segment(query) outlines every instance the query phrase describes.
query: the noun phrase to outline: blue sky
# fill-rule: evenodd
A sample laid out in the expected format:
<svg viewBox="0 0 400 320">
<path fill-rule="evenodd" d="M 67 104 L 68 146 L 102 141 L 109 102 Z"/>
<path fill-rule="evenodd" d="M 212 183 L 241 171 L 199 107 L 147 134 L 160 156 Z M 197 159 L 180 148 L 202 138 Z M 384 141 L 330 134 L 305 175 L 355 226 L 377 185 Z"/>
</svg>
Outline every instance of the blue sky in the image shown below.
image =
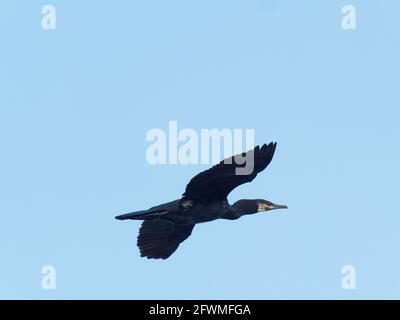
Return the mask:
<svg viewBox="0 0 400 320">
<path fill-rule="evenodd" d="M 400 3 L 396 1 L 282 1 L 272 0 L 176 1 L 1 1 L 0 36 L 3 44 L 0 53 L 0 195 L 0 244 L 2 259 L 0 270 L 0 298 L 71 299 L 97 298 L 126 299 L 194 299 L 198 298 L 253 299 L 319 299 L 400 298 L 400 259 L 398 253 L 400 216 L 398 211 L 400 146 L 399 109 L 400 44 L 398 39 Z M 250 216 L 234 221 L 217 221 L 196 226 L 191 237 L 166 262 L 141 259 L 135 244 L 139 223 L 114 221 L 114 215 L 145 208 L 179 198 L 190 178 L 208 165 L 150 165 L 146 160 L 146 133 L 153 128 L 167 129 L 170 120 L 176 120 L 180 129 L 227 128 L 254 129 L 256 144 L 278 140 L 276 155 L 270 166 L 251 183 L 235 190 L 228 198 L 233 202 L 241 198 L 262 198 L 289 205 L 289 210 Z M 43 30 L 41 9 L 44 4 L 54 4 L 57 13 L 56 30 Z M 357 29 L 343 31 L 341 8 L 348 3 L 356 7 Z M 49 264 L 56 266 L 57 290 L 43 290 L 41 268 Z M 356 268 L 356 290 L 343 290 L 341 267 L 350 264 Z"/>
</svg>

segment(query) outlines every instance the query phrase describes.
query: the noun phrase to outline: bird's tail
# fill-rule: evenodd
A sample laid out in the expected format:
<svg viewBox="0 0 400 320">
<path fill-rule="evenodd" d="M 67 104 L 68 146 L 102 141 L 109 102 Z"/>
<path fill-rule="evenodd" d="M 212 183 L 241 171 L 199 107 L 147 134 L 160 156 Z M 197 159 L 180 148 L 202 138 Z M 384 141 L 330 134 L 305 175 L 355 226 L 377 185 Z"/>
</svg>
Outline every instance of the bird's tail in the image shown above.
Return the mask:
<svg viewBox="0 0 400 320">
<path fill-rule="evenodd" d="M 116 216 L 115 219 L 120 220 L 128 220 L 126 219 L 135 220 L 143 220 L 143 216 L 144 216 L 149 213 L 149 210 L 144 210 L 140 211 L 137 211 L 129 213 Z"/>
</svg>

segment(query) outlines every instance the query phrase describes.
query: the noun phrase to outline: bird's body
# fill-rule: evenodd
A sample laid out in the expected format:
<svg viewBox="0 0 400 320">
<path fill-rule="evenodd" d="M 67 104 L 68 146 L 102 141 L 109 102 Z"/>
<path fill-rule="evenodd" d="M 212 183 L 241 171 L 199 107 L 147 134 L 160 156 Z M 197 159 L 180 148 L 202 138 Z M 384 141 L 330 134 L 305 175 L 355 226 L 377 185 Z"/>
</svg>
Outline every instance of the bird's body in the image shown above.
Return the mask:
<svg viewBox="0 0 400 320">
<path fill-rule="evenodd" d="M 231 214 L 232 208 L 227 201 L 215 201 L 208 203 L 195 203 L 191 201 L 183 200 L 180 199 L 151 208 L 147 210 L 130 213 L 125 216 L 119 216 L 120 220 L 130 219 L 133 220 L 146 220 L 163 219 L 178 224 L 186 225 L 207 222 L 218 219 L 223 219 Z"/>
<path fill-rule="evenodd" d="M 228 204 L 227 196 L 237 186 L 253 180 L 259 172 L 265 169 L 272 159 L 277 143 L 271 143 L 261 148 L 257 147 L 241 156 L 246 158 L 246 162 L 239 162 L 236 156 L 225 160 L 208 170 L 202 172 L 193 178 L 187 186 L 182 198 L 144 210 L 121 215 L 115 218 L 119 220 L 143 220 L 139 233 L 137 244 L 141 252 L 141 256 L 158 259 L 159 258 L 166 259 L 177 249 L 180 243 L 189 237 L 196 224 L 221 219 L 235 220 L 244 215 L 287 207 L 283 205 L 276 205 L 268 201 L 260 199 L 248 200 L 240 200 L 232 205 Z M 245 167 L 248 161 L 252 161 L 253 169 L 249 174 L 243 175 L 238 173 L 237 169 Z"/>
</svg>

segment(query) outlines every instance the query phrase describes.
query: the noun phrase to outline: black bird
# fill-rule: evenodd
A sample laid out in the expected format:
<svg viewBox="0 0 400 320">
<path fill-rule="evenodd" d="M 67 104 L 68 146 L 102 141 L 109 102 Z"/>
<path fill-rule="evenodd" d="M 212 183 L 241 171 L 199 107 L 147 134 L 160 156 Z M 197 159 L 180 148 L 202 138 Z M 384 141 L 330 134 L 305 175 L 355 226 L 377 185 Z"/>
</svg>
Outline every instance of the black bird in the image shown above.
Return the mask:
<svg viewBox="0 0 400 320">
<path fill-rule="evenodd" d="M 268 201 L 260 199 L 249 200 L 245 199 L 238 201 L 231 206 L 228 202 L 227 197 L 230 192 L 241 184 L 250 182 L 256 177 L 258 173 L 264 170 L 272 160 L 276 147 L 276 143 L 272 143 L 264 144 L 260 149 L 259 145 L 241 156 L 247 161 L 236 161 L 236 156 L 226 159 L 209 169 L 195 176 L 189 183 L 181 199 L 170 202 L 141 211 L 120 215 L 114 218 L 121 220 L 144 220 L 139 231 L 137 242 L 142 257 L 150 259 L 166 259 L 172 255 L 181 243 L 190 236 L 195 224 L 220 219 L 236 220 L 242 216 L 275 209 L 288 208 L 284 205 L 278 205 Z M 250 158 L 253 162 L 253 171 L 246 175 L 237 174 L 237 169 L 245 167 Z"/>
</svg>

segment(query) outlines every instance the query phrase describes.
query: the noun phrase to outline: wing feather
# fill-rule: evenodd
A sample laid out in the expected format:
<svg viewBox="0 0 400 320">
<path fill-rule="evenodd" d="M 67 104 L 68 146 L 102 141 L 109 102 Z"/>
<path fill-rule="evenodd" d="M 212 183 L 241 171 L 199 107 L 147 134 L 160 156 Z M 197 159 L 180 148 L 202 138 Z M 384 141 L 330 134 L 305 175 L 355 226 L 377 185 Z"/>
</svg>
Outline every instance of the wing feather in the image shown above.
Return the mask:
<svg viewBox="0 0 400 320">
<path fill-rule="evenodd" d="M 181 242 L 187 239 L 190 235 L 195 225 L 179 225 L 163 219 L 157 219 L 155 220 L 147 220 L 143 222 L 138 234 L 137 244 L 140 250 L 142 257 L 146 257 L 150 259 L 166 259 L 175 252 Z"/>
<path fill-rule="evenodd" d="M 272 159 L 276 148 L 276 143 L 264 144 L 261 148 L 258 146 L 246 153 L 240 155 L 246 159 L 246 162 L 239 164 L 236 160 L 238 155 L 226 159 L 209 169 L 200 173 L 191 179 L 183 195 L 184 200 L 202 201 L 219 200 L 224 200 L 232 190 L 242 184 L 250 182 L 256 177 L 258 173 L 262 171 L 268 166 Z M 250 159 L 254 161 L 253 169 L 250 173 L 245 175 L 237 174 L 237 169 L 245 167 Z"/>
</svg>

